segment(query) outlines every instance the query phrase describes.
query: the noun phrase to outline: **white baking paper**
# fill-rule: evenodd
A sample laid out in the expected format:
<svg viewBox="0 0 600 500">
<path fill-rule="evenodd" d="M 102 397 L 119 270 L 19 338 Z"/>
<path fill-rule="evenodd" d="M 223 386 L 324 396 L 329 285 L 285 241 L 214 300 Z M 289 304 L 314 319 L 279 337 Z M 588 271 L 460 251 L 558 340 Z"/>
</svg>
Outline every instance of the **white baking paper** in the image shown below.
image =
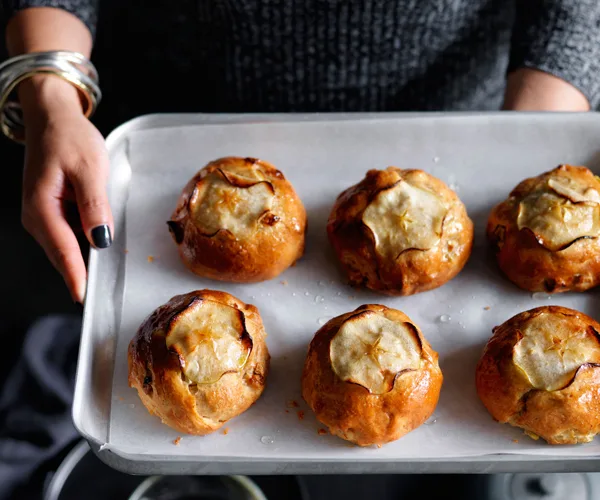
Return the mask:
<svg viewBox="0 0 600 500">
<path fill-rule="evenodd" d="M 283 461 L 423 459 L 478 456 L 496 453 L 585 456 L 600 455 L 600 443 L 556 448 L 527 438 L 520 430 L 494 422 L 477 398 L 474 385 L 474 368 L 493 327 L 522 311 L 543 304 L 560 304 L 594 315 L 598 302 L 598 293 L 566 294 L 542 300 L 520 290 L 503 278 L 487 251 L 484 232 L 488 212 L 524 177 L 536 175 L 561 163 L 594 164 L 598 158 L 600 130 L 598 118 L 514 115 L 432 117 L 338 122 L 274 123 L 192 126 L 131 133 L 129 148 L 132 173 L 126 216 L 126 291 L 116 353 L 109 446 L 122 453 L 222 459 L 270 458 Z M 244 414 L 226 424 L 227 435 L 220 431 L 205 437 L 183 436 L 178 446 L 172 442 L 180 435 L 149 414 L 127 382 L 127 345 L 144 318 L 172 296 L 201 288 L 224 290 L 258 307 L 265 322 L 272 361 L 267 388 L 261 399 Z M 431 421 L 396 442 L 377 448 L 360 449 L 332 436 L 319 434 L 320 425 L 300 397 L 300 376 L 308 344 L 316 330 L 329 318 L 349 311 L 365 303 L 381 303 L 404 311 L 416 322 L 439 355 L 444 381 L 439 404 Z M 445 181 L 461 195 L 476 226 L 475 249 L 465 269 L 455 280 L 433 291 L 404 298 L 392 298 L 348 287 L 327 242 L 325 227 L 330 209 L 339 192 L 360 180 L 368 169 L 389 167 L 421 168 Z M 309 224 L 305 257 L 295 266 L 271 282 L 249 285 L 235 285 L 202 279 L 188 272 L 181 262 L 165 223 L 169 218 L 181 190 L 191 176 L 210 160 L 229 155 L 260 157 L 278 166 L 292 182 L 307 208 Z M 439 320 L 444 314 L 452 317 L 447 323 Z"/>
</svg>

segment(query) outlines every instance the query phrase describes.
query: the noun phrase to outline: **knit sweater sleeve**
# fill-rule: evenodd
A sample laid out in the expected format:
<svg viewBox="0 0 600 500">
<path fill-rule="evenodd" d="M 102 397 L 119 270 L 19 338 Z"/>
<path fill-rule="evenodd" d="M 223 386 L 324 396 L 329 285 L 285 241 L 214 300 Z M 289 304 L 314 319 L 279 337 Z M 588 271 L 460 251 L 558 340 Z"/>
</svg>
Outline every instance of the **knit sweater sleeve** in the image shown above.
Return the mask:
<svg viewBox="0 0 600 500">
<path fill-rule="evenodd" d="M 600 103 L 600 0 L 516 0 L 517 5 L 516 18 L 512 39 L 509 72 L 521 67 L 535 68 L 554 75 L 570 83 L 582 91 L 589 101 L 594 110 Z"/>
<path fill-rule="evenodd" d="M 62 9 L 76 16 L 86 25 L 93 35 L 95 34 L 98 10 L 98 4 L 99 0 L 1 0 L 5 19 L 9 19 L 12 15 L 21 10 L 33 7 L 52 7 Z"/>
</svg>

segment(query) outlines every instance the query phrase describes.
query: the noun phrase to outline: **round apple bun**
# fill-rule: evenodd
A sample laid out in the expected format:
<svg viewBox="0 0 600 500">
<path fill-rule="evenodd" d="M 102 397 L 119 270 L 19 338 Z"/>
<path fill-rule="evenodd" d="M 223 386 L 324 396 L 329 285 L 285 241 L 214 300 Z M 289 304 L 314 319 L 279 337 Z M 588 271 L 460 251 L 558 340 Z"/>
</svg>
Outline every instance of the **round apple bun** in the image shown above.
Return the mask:
<svg viewBox="0 0 600 500">
<path fill-rule="evenodd" d="M 246 411 L 261 395 L 265 386 L 270 357 L 265 341 L 266 334 L 258 310 L 227 293 L 208 290 L 200 290 L 176 296 L 155 310 L 142 324 L 130 343 L 128 351 L 129 385 L 137 390 L 140 398 L 150 413 L 160 418 L 163 423 L 183 433 L 201 435 L 215 431 L 232 418 Z"/>
<path fill-rule="evenodd" d="M 516 315 L 495 329 L 476 368 L 476 386 L 479 397 L 493 418 L 499 422 L 522 428 L 526 434 L 535 439 L 541 438 L 551 444 L 573 444 L 590 442 L 600 430 L 600 326 L 595 320 L 580 312 L 560 306 L 546 306 L 533 309 Z"/>
<path fill-rule="evenodd" d="M 569 291 L 584 291 L 600 284 L 600 181 L 587 167 L 562 165 L 553 170 L 523 181 L 512 191 L 507 199 L 496 206 L 490 214 L 487 226 L 487 236 L 495 251 L 499 267 L 508 278 L 520 288 L 533 292 L 555 293 Z"/>
<path fill-rule="evenodd" d="M 361 446 L 380 445 L 396 440 L 423 424 L 432 414 L 438 402 L 443 376 L 438 364 L 438 357 L 415 324 L 403 312 L 380 305 L 363 305 L 352 312 L 333 318 L 316 333 L 309 347 L 302 376 L 302 396 L 320 422 L 327 426 L 332 434 Z"/>
<path fill-rule="evenodd" d="M 267 162 L 253 158 L 226 157 L 211 162 L 197 173 L 183 189 L 176 208 L 168 222 L 169 230 L 178 247 L 181 260 L 192 272 L 210 279 L 242 283 L 258 282 L 274 278 L 296 262 L 303 254 L 305 242 L 306 216 L 304 206 L 291 185 L 280 171 Z"/>
<path fill-rule="evenodd" d="M 346 271 L 351 285 L 362 286 L 390 295 L 409 295 L 439 287 L 457 275 L 463 268 L 471 253 L 473 238 L 473 225 L 460 198 L 442 181 L 421 170 L 405 170 L 390 166 L 385 170 L 370 170 L 362 181 L 341 193 L 337 199 L 330 215 L 327 227 L 329 239 L 339 260 Z"/>
</svg>

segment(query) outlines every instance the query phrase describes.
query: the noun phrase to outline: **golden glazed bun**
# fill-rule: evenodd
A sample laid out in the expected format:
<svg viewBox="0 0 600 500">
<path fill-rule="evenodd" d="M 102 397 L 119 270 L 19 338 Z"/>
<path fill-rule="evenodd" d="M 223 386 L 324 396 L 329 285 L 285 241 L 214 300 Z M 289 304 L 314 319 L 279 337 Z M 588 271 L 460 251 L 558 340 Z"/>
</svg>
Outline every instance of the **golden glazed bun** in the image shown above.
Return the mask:
<svg viewBox="0 0 600 500">
<path fill-rule="evenodd" d="M 327 228 L 330 241 L 352 285 L 363 285 L 371 289 L 390 295 L 409 295 L 439 287 L 457 275 L 464 266 L 471 252 L 473 237 L 473 225 L 467 214 L 465 207 L 457 195 L 440 180 L 420 170 L 404 170 L 394 167 L 383 170 L 372 170 L 367 173 L 365 179 L 340 194 L 331 212 Z"/>
<path fill-rule="evenodd" d="M 524 180 L 510 194 L 509 198 L 495 207 L 490 215 L 487 227 L 487 236 L 496 251 L 499 267 L 510 280 L 520 287 L 533 292 L 544 291 L 549 293 L 569 291 L 583 291 L 600 284 L 600 191 L 600 182 L 588 168 L 576 166 L 562 165 L 537 177 Z"/>
<path fill-rule="evenodd" d="M 267 162 L 251 158 L 226 157 L 211 162 L 196 174 L 183 189 L 176 208 L 168 224 L 184 264 L 193 272 L 201 276 L 216 280 L 245 283 L 263 281 L 273 278 L 295 263 L 303 255 L 306 224 L 305 209 L 293 188 L 280 171 Z"/>
<path fill-rule="evenodd" d="M 438 364 L 438 356 L 425 339 L 417 326 L 402 312 L 379 305 L 363 305 L 354 311 L 332 319 L 317 332 L 309 347 L 302 377 L 302 396 L 319 420 L 328 427 L 331 433 L 361 446 L 380 445 L 396 440 L 424 423 L 432 414 L 438 402 L 442 381 L 442 374 Z"/>
<path fill-rule="evenodd" d="M 130 343 L 128 354 L 130 386 L 136 388 L 143 403 L 151 414 L 158 416 L 165 424 L 181 432 L 190 434 L 203 435 L 213 432 L 230 419 L 247 410 L 260 396 L 265 386 L 269 362 L 269 355 L 265 341 L 266 335 L 259 312 L 254 306 L 246 304 L 224 292 L 202 290 L 173 297 L 170 301 L 156 309 L 142 324 Z"/>
<path fill-rule="evenodd" d="M 539 436 L 551 444 L 572 444 L 590 442 L 600 430 L 600 326 L 596 321 L 582 313 L 559 306 L 547 306 L 520 313 L 494 329 L 494 334 L 488 343 L 476 369 L 476 386 L 479 397 L 494 419 L 524 429 L 525 433 L 537 440 Z"/>
</svg>

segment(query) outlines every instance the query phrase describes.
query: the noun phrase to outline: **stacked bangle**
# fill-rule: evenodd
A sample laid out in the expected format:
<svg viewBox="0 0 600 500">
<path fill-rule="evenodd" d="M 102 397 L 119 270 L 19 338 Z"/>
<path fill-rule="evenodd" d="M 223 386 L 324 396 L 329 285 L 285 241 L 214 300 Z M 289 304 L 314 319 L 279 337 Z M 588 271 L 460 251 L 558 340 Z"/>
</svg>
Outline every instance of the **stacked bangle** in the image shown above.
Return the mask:
<svg viewBox="0 0 600 500">
<path fill-rule="evenodd" d="M 62 78 L 76 87 L 82 98 L 85 116 L 89 117 L 93 114 L 101 99 L 101 93 L 98 83 L 98 74 L 93 64 L 85 57 L 77 52 L 65 51 L 51 51 L 26 54 L 9 59 L 0 65 L 0 128 L 5 135 L 16 142 L 24 142 L 24 124 L 21 106 L 16 98 L 16 89 L 21 82 L 38 74 L 49 74 Z"/>
</svg>

